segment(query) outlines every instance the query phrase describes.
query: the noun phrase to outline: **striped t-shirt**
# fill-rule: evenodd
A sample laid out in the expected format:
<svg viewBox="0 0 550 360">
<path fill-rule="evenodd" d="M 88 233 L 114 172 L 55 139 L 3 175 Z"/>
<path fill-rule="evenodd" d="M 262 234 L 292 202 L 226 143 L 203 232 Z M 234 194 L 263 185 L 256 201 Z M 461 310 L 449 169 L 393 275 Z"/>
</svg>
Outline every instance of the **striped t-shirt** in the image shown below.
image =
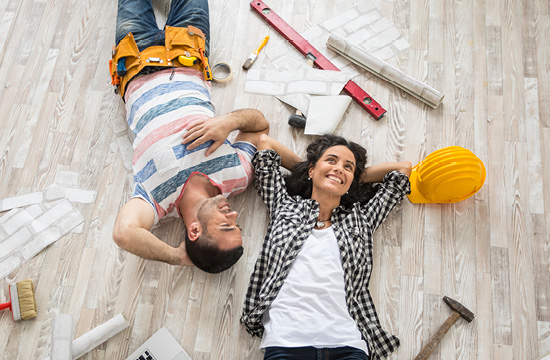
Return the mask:
<svg viewBox="0 0 550 360">
<path fill-rule="evenodd" d="M 171 68 L 135 78 L 129 84 L 125 95 L 127 122 L 135 137 L 134 142 L 133 172 L 135 185 L 133 197 L 141 198 L 151 204 L 155 211 L 155 224 L 165 216 L 179 216 L 178 205 L 187 182 L 192 175 L 201 174 L 207 177 L 213 185 L 218 187 L 225 197 L 237 194 L 245 190 L 252 180 L 253 174 L 251 159 L 256 149 L 252 144 L 245 142 L 237 142 L 233 144 L 227 140 L 214 153 L 206 158 L 205 153 L 212 141 L 207 142 L 192 150 L 187 150 L 187 145 L 183 145 L 183 134 L 187 133 L 187 128 L 197 120 L 215 116 L 210 94 L 210 83 L 205 81 L 201 72 L 187 68 Z"/>
</svg>

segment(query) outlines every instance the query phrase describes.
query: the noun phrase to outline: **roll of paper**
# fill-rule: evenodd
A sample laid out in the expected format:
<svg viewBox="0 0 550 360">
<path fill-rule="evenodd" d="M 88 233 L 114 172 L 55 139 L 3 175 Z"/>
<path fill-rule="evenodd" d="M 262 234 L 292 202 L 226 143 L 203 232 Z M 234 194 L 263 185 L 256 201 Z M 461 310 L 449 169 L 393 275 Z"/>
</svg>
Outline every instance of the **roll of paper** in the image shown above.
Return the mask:
<svg viewBox="0 0 550 360">
<path fill-rule="evenodd" d="M 73 341 L 72 346 L 72 351 L 73 359 L 77 359 L 79 358 L 120 332 L 130 326 L 122 314 L 118 314 L 113 318 L 89 331 Z"/>
<path fill-rule="evenodd" d="M 367 70 L 385 80 L 402 89 L 432 107 L 437 108 L 444 98 L 443 94 L 430 86 L 419 81 L 386 62 L 371 55 L 359 47 L 336 35 L 332 34 L 327 41 L 327 46 L 343 56 L 357 65 Z"/>
</svg>

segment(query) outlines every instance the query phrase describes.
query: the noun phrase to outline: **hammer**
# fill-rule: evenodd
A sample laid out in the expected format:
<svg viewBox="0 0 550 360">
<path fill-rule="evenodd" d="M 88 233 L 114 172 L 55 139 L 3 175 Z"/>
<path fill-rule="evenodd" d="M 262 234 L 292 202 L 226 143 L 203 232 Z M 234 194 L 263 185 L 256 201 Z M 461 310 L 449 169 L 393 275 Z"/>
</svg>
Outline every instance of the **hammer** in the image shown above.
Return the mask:
<svg viewBox="0 0 550 360">
<path fill-rule="evenodd" d="M 461 317 L 470 322 L 475 318 L 475 314 L 474 314 L 464 306 L 455 300 L 454 300 L 446 296 L 443 299 L 452 310 L 452 312 L 446 320 L 440 327 L 437 331 L 424 346 L 414 360 L 424 360 L 428 359 L 431 354 L 444 336 L 453 324 Z"/>
</svg>

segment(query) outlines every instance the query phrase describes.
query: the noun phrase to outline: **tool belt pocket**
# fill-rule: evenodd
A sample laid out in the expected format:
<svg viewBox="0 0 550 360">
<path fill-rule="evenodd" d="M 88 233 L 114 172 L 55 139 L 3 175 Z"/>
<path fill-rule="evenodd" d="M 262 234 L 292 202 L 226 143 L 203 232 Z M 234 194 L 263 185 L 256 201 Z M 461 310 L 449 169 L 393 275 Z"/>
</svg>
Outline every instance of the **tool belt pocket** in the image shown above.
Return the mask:
<svg viewBox="0 0 550 360">
<path fill-rule="evenodd" d="M 208 67 L 207 59 L 205 53 L 205 36 L 201 30 L 195 27 L 191 26 L 184 28 L 166 26 L 165 32 L 166 36 L 166 44 L 169 60 L 173 63 L 203 71 L 205 67 Z M 193 59 L 192 61 L 188 59 Z"/>
<path fill-rule="evenodd" d="M 113 51 L 113 57 L 112 62 L 110 65 L 110 71 L 113 85 L 118 85 L 120 82 L 120 77 L 124 77 L 129 70 L 140 65 L 140 52 L 135 41 L 132 33 L 130 33 L 122 39 Z"/>
<path fill-rule="evenodd" d="M 168 50 L 171 51 L 178 49 L 183 48 L 194 56 L 200 56 L 200 49 L 205 50 L 205 42 L 204 35 L 201 30 L 193 26 L 189 26 L 186 28 L 182 28 L 166 26 L 166 45 Z"/>
<path fill-rule="evenodd" d="M 112 84 L 116 86 L 119 93 L 124 99 L 124 94 L 127 83 L 134 77 L 144 68 L 148 66 L 173 67 L 190 67 L 199 71 L 203 72 L 206 80 L 211 80 L 211 74 L 207 58 L 205 54 L 205 35 L 200 29 L 190 26 L 183 28 L 166 26 L 165 31 L 165 46 L 152 46 L 140 52 L 134 38 L 132 32 L 123 38 L 113 50 L 113 58 L 109 62 Z"/>
</svg>

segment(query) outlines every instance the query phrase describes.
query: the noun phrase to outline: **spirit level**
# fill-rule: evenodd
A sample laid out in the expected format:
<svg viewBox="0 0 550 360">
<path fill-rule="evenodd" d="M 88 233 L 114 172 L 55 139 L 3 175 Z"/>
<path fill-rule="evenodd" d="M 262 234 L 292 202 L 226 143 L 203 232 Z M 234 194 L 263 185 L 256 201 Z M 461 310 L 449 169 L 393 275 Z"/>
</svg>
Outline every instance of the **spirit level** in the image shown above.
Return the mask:
<svg viewBox="0 0 550 360">
<path fill-rule="evenodd" d="M 319 68 L 325 70 L 330 70 L 341 71 L 317 50 L 304 38 L 281 18 L 261 0 L 255 0 L 250 3 L 251 8 L 255 11 L 298 50 L 309 59 L 313 60 L 314 64 Z M 377 120 L 381 119 L 387 111 L 354 82 L 351 80 L 344 86 L 344 91 L 350 96 L 373 117 Z"/>
</svg>

